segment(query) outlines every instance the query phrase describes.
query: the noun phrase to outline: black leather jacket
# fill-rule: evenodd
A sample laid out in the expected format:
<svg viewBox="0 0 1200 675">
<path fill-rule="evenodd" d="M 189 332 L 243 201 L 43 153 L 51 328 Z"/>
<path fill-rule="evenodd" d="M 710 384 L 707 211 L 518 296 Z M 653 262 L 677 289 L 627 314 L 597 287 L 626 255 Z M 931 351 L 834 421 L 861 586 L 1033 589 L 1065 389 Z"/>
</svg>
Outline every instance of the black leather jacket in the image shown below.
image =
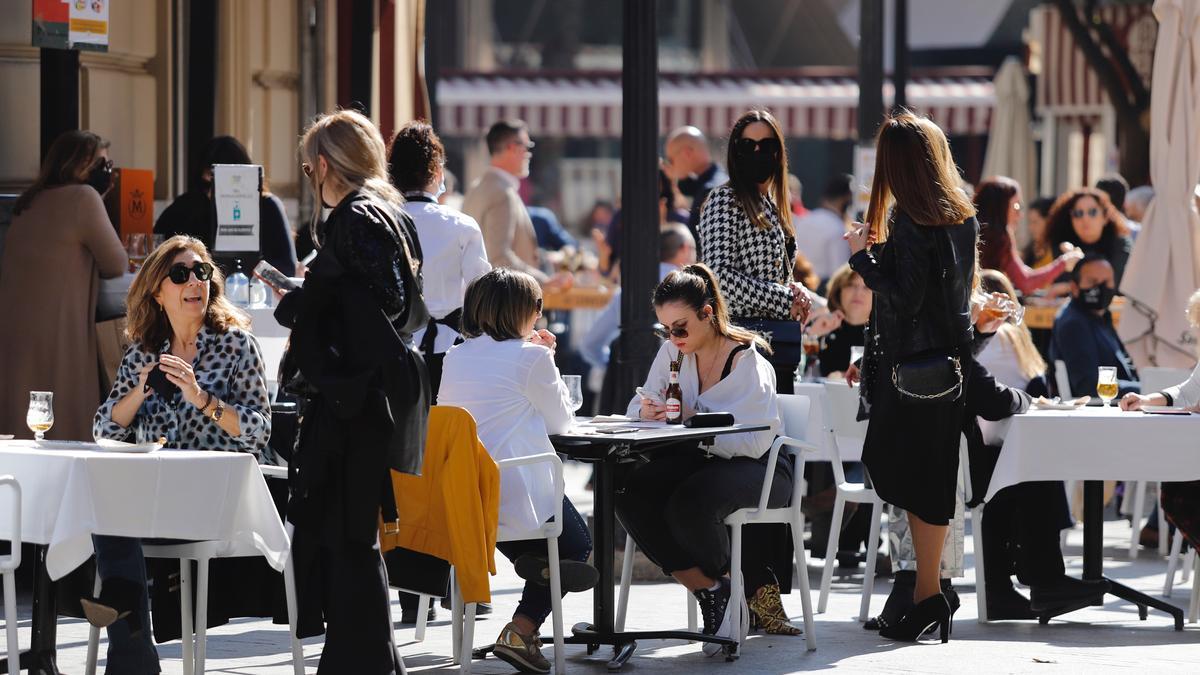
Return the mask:
<svg viewBox="0 0 1200 675">
<path fill-rule="evenodd" d="M 874 293 L 871 330 L 877 338 L 875 345 L 886 360 L 893 361 L 928 351 L 961 348 L 971 341 L 973 336 L 970 312 L 970 298 L 979 228 L 975 217 L 953 226 L 924 226 L 916 223 L 906 214 L 896 209 L 892 216 L 891 229 L 888 241 L 850 257 L 850 264 Z"/>
</svg>

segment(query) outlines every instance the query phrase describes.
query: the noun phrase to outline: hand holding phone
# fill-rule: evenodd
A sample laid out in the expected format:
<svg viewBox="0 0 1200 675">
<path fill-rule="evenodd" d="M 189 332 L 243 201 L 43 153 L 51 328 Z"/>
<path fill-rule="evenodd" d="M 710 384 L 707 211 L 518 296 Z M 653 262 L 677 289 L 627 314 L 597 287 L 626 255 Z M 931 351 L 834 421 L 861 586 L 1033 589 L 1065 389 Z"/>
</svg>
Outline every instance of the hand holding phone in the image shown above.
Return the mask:
<svg viewBox="0 0 1200 675">
<path fill-rule="evenodd" d="M 282 295 L 294 289 L 298 288 L 297 284 L 279 270 L 264 259 L 259 261 L 252 273 L 273 289 L 277 294 Z"/>
</svg>

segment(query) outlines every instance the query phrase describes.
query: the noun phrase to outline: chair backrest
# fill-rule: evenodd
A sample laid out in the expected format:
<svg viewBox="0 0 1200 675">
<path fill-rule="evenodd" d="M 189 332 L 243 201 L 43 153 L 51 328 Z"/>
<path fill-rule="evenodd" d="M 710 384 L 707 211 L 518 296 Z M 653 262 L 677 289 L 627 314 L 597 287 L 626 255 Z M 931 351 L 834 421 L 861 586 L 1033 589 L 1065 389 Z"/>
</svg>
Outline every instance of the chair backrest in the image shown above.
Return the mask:
<svg viewBox="0 0 1200 675">
<path fill-rule="evenodd" d="M 811 403 L 809 395 L 781 394 L 778 397 L 778 405 L 782 422 L 781 434 L 798 440 L 812 443 L 818 439 L 807 439 L 807 434 Z M 803 477 L 805 457 L 799 449 L 786 446 L 780 451 L 792 453 L 793 464 L 793 491 L 791 505 L 800 504 L 803 497 L 804 487 Z"/>
<path fill-rule="evenodd" d="M 20 566 L 22 542 L 21 531 L 21 509 L 22 495 L 20 485 L 16 478 L 11 475 L 0 476 L 0 486 L 9 486 L 12 496 L 12 506 L 11 510 L 12 522 L 10 531 L 11 555 L 0 558 L 0 571 L 7 572 L 15 570 Z M 16 617 L 6 617 L 6 621 L 15 621 Z"/>
<path fill-rule="evenodd" d="M 1054 361 L 1056 383 L 1058 391 L 1060 397 L 1064 399 L 1074 398 L 1075 396 L 1071 389 L 1068 373 L 1065 362 L 1061 360 Z"/>
<path fill-rule="evenodd" d="M 859 401 L 859 389 L 855 387 L 849 387 L 843 382 L 828 382 L 824 384 L 826 396 L 825 414 L 826 418 L 826 429 L 831 432 L 837 437 L 847 439 L 865 439 L 867 424 L 857 420 Z"/>
<path fill-rule="evenodd" d="M 1191 371 L 1185 369 L 1160 367 L 1144 367 L 1137 370 L 1143 394 L 1152 394 L 1182 383 L 1188 379 Z"/>
</svg>

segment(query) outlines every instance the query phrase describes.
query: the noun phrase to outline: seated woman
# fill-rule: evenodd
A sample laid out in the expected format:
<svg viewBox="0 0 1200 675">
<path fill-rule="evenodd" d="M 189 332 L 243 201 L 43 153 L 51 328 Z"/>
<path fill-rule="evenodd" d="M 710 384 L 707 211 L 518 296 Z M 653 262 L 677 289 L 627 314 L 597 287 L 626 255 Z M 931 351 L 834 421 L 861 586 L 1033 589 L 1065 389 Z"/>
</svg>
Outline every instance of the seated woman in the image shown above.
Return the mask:
<svg viewBox="0 0 1200 675">
<path fill-rule="evenodd" d="M 1161 486 L 1161 505 L 1168 520 L 1183 533 L 1192 547 L 1200 548 L 1200 481 L 1185 482 L 1163 482 Z M 1200 364 L 1198 364 L 1186 381 L 1157 393 L 1147 394 L 1128 393 L 1120 400 L 1120 407 L 1124 410 L 1138 410 L 1147 405 L 1164 405 L 1185 408 L 1200 413 Z M 1200 289 L 1190 296 L 1187 308 L 1187 316 L 1193 329 L 1200 328 Z"/>
<path fill-rule="evenodd" d="M 148 442 L 164 439 L 167 447 L 252 453 L 262 463 L 276 463 L 267 443 L 271 429 L 270 407 L 263 359 L 258 344 L 248 330 L 250 321 L 225 298 L 222 276 L 202 242 L 183 235 L 168 239 L 146 258 L 127 295 L 129 347 L 121 363 L 111 393 L 95 414 L 92 431 L 96 439 Z M 139 539 L 96 535 L 94 541 L 102 587 L 100 597 L 81 601 L 90 624 L 108 628 L 108 673 L 159 673 L 158 656 L 148 632 L 148 600 L 145 564 Z"/>
<path fill-rule="evenodd" d="M 643 388 L 658 393 L 667 388 L 672 362 L 677 363 L 685 419 L 700 411 L 732 412 L 737 422 L 769 425 L 766 431 L 718 436 L 710 447 L 687 443 L 655 452 L 650 462 L 634 467 L 624 478 L 624 492 L 617 497 L 616 510 L 622 524 L 650 559 L 692 592 L 700 603 L 705 634 L 729 637 L 730 580 L 730 539 L 723 521 L 731 512 L 757 504 L 768 470 L 774 474 L 768 505 L 773 508 L 788 505 L 792 482 L 791 462 L 781 456 L 775 467 L 766 466 L 768 451 L 781 424 L 776 393 L 775 370 L 761 352 L 769 349 L 761 337 L 731 324 L 716 277 L 705 264 L 693 264 L 671 273 L 657 286 L 652 299 L 659 322 L 668 328 L 669 338 L 656 355 Z M 666 405 L 635 395 L 626 414 L 646 420 L 665 420 Z M 755 607 L 756 594 L 750 604 L 764 621 L 787 621 L 781 606 Z M 720 652 L 720 645 L 704 643 L 704 652 L 710 656 Z M 755 582 L 747 578 L 748 593 Z"/>
<path fill-rule="evenodd" d="M 850 364 L 851 347 L 863 347 L 865 343 L 865 330 L 871 314 L 873 295 L 861 277 L 846 264 L 837 269 L 828 281 L 828 315 L 822 315 L 813 321 L 808 334 L 825 338 L 818 359 L 821 376 L 828 377 L 834 373 L 843 374 Z"/>
<path fill-rule="evenodd" d="M 463 407 L 476 419 L 478 436 L 493 458 L 498 460 L 555 452 L 547 435 L 566 432 L 574 418 L 567 389 L 554 362 L 555 337 L 546 330 L 534 330 L 542 309 L 541 287 L 532 276 L 505 268 L 495 268 L 471 282 L 465 293 L 461 334 L 466 340 L 446 352 L 438 399 L 440 405 Z M 548 582 L 545 539 L 497 543 L 497 547 L 514 565 L 526 582 L 516 612 L 496 640 L 495 654 L 522 672 L 549 673 L 551 665 L 541 653 L 537 631 L 552 610 Z M 526 532 L 543 526 L 554 514 L 554 483 L 549 465 L 535 464 L 501 471 L 500 528 Z M 558 541 L 563 592 L 589 590 L 599 578 L 595 570 L 585 563 L 593 547 L 587 524 L 565 496 L 562 502 L 563 529 Z"/>
</svg>

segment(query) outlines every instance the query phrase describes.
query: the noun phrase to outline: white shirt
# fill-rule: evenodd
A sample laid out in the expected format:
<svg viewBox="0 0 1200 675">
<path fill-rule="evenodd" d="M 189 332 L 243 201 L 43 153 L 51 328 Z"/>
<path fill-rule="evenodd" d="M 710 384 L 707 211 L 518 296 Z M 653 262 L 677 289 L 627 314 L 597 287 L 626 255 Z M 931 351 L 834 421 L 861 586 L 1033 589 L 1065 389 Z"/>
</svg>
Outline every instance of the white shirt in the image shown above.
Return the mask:
<svg viewBox="0 0 1200 675">
<path fill-rule="evenodd" d="M 474 219 L 460 212 L 439 204 L 419 201 L 407 201 L 403 208 L 413 219 L 423 254 L 422 276 L 424 300 L 432 318 L 443 318 L 462 305 L 466 287 L 473 280 L 492 269 L 486 254 L 481 230 Z M 455 330 L 439 325 L 434 345 L 434 353 L 444 353 L 460 335 Z M 425 332 L 424 328 L 414 333 L 414 344 L 420 344 Z"/>
<path fill-rule="evenodd" d="M 1011 344 L 1001 336 L 997 335 L 991 339 L 982 351 L 977 355 L 977 361 L 988 370 L 991 375 L 999 382 L 1007 387 L 1025 390 L 1030 380 L 1021 370 L 1017 355 Z"/>
<path fill-rule="evenodd" d="M 766 454 L 782 426 L 776 391 L 775 371 L 768 361 L 753 348 L 739 353 L 730 374 L 703 393 L 699 395 L 699 380 L 695 355 L 685 355 L 679 372 L 679 382 L 682 392 L 684 410 L 690 412 L 727 412 L 733 415 L 736 423 L 769 425 L 769 430 L 716 436 L 712 447 L 707 449 L 711 454 L 727 459 L 738 456 L 756 459 Z M 662 345 L 651 366 L 644 388 L 653 392 L 664 392 L 669 382 L 670 362 L 678 356 L 678 349 L 668 341 Z M 635 395 L 628 406 L 627 415 L 633 418 L 640 417 L 641 396 Z"/>
<path fill-rule="evenodd" d="M 1198 363 L 1186 381 L 1180 384 L 1166 389 L 1165 392 L 1173 398 L 1173 407 L 1193 407 L 1200 403 L 1200 363 Z M 1143 392 L 1143 394 L 1152 394 L 1157 392 Z"/>
<path fill-rule="evenodd" d="M 847 230 L 843 218 L 831 210 L 822 207 L 811 211 L 794 224 L 796 244 L 798 249 L 811 262 L 815 274 L 822 280 L 829 279 L 838 268 L 847 263 L 850 256 L 849 244 L 842 238 Z"/>
<path fill-rule="evenodd" d="M 560 376 L 550 349 L 522 340 L 497 341 L 487 336 L 480 336 L 453 347 L 446 354 L 438 400 L 440 405 L 464 407 L 475 419 L 480 440 L 495 460 L 555 452 L 547 435 L 566 432 L 574 421 L 568 391 Z M 551 469 L 547 463 L 501 470 L 499 521 L 500 527 L 517 533 L 538 528 L 553 516 L 555 492 Z"/>
</svg>

